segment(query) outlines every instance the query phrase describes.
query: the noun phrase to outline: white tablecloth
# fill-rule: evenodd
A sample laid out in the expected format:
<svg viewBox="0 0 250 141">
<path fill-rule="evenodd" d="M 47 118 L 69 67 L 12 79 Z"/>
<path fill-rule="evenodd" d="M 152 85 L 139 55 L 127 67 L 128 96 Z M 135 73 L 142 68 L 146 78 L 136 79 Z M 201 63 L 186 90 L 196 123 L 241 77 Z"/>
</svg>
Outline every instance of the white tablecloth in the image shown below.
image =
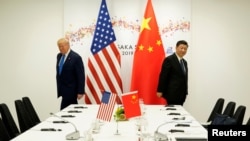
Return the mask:
<svg viewBox="0 0 250 141">
<path fill-rule="evenodd" d="M 157 128 L 159 132 L 168 136 L 169 140 L 173 141 L 177 139 L 184 138 L 203 138 L 207 139 L 207 130 L 201 126 L 201 124 L 181 106 L 175 105 L 173 108 L 177 110 L 166 110 L 167 107 L 160 105 L 144 105 L 143 109 L 144 113 L 142 117 L 138 117 L 132 118 L 127 121 L 121 121 L 117 122 L 113 119 L 109 122 L 104 122 L 102 121 L 98 122 L 100 124 L 100 128 L 99 132 L 92 132 L 91 128 L 92 128 L 94 123 L 97 122 L 96 117 L 98 111 L 99 105 L 70 105 L 70 106 L 59 112 L 49 117 L 44 121 L 25 132 L 12 140 L 13 141 L 30 141 L 28 140 L 37 141 L 66 141 L 66 135 L 70 133 L 75 131 L 75 128 L 80 131 L 80 136 L 79 141 L 85 141 L 86 133 L 90 133 L 94 141 L 139 141 L 140 135 L 142 132 L 148 137 L 143 139 L 146 141 L 154 141 L 154 134 Z M 53 121 L 60 121 L 63 119 L 60 119 L 61 115 L 74 115 L 75 117 L 62 118 L 71 123 L 53 123 Z M 142 123 L 146 123 L 141 132 L 138 131 L 138 121 L 145 121 Z M 175 125 L 179 123 L 190 124 L 190 127 L 176 127 Z M 55 131 L 41 131 L 42 128 L 52 128 L 57 130 Z M 168 132 L 172 129 L 182 130 L 185 132 L 178 132 L 174 133 Z M 67 113 L 71 110 L 75 110 L 82 111 L 79 113 Z M 75 106 L 83 106 L 88 108 L 75 108 Z M 171 113 L 178 113 L 181 115 L 168 115 Z M 138 120 L 143 118 L 145 120 Z"/>
</svg>

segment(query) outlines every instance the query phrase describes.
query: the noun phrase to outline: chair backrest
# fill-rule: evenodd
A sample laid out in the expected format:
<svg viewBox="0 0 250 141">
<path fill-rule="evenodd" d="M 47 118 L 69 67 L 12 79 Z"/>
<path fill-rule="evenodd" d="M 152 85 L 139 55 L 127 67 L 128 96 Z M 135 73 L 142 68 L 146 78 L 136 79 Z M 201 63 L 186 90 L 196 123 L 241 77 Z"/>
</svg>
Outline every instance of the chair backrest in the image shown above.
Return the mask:
<svg viewBox="0 0 250 141">
<path fill-rule="evenodd" d="M 31 101 L 29 97 L 23 97 L 22 100 L 25 107 L 28 112 L 28 113 L 33 121 L 34 126 L 35 125 L 41 122 L 39 117 Z"/>
<path fill-rule="evenodd" d="M 1 103 L 0 106 L 0 111 L 2 119 L 3 122 L 6 128 L 11 139 L 15 137 L 20 134 L 20 132 L 18 128 L 16 123 L 15 122 L 11 113 L 8 107 L 5 103 Z"/>
<path fill-rule="evenodd" d="M 233 116 L 235 109 L 236 103 L 232 101 L 228 102 L 228 103 L 225 108 L 222 114 L 225 115 L 227 115 L 231 117 Z"/>
<path fill-rule="evenodd" d="M 31 126 L 32 128 L 34 124 L 33 124 L 32 120 L 28 114 L 28 112 L 27 112 L 23 103 L 21 100 L 15 100 L 15 104 L 17 116 L 18 120 L 21 133 L 22 133 L 31 128 Z"/>
<path fill-rule="evenodd" d="M 250 125 L 250 116 L 248 120 L 246 123 L 246 125 Z"/>
<path fill-rule="evenodd" d="M 3 122 L 1 118 L 0 119 L 0 141 L 9 141 L 10 139 L 10 137 L 8 133 L 7 128 L 6 128 L 4 123 Z"/>
<path fill-rule="evenodd" d="M 221 98 L 217 99 L 217 100 L 213 108 L 207 121 L 208 122 L 212 121 L 214 118 L 216 114 L 221 114 L 223 109 L 224 101 L 226 101 L 222 98 Z"/>
<path fill-rule="evenodd" d="M 243 122 L 246 109 L 246 106 L 241 105 L 239 106 L 238 106 L 233 116 L 234 120 L 235 119 L 237 123 L 237 125 L 242 125 Z"/>
</svg>

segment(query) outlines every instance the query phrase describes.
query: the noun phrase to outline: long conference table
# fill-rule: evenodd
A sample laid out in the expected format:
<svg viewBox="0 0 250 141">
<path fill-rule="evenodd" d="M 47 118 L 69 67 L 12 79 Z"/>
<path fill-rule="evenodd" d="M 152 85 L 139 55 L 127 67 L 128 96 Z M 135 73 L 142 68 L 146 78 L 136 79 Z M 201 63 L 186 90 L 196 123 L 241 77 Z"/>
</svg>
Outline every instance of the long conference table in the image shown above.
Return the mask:
<svg viewBox="0 0 250 141">
<path fill-rule="evenodd" d="M 99 107 L 99 105 L 76 104 L 78 105 L 71 105 L 64 109 L 56 113 L 48 113 L 49 117 L 45 120 L 16 137 L 11 141 L 66 141 L 66 135 L 75 131 L 79 131 L 81 137 L 76 141 L 157 141 L 155 140 L 162 141 L 164 140 L 169 141 L 207 141 L 208 138 L 207 131 L 190 113 L 181 106 L 175 105 L 170 107 L 166 107 L 162 105 L 142 105 L 143 116 L 135 117 L 125 121 L 116 121 L 113 117 L 110 122 L 101 121 L 96 119 Z M 116 105 L 114 111 L 115 113 L 116 108 L 121 105 Z M 140 125 L 145 125 L 140 127 L 142 129 L 138 130 Z M 158 137 L 162 135 L 165 137 Z"/>
</svg>

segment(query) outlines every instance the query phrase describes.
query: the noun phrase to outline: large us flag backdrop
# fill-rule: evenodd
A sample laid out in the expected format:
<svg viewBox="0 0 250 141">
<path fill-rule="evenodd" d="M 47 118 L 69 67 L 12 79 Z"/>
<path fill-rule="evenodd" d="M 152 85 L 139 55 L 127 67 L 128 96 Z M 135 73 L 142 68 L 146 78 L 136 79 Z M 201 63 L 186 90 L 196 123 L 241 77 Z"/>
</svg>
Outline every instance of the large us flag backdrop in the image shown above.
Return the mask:
<svg viewBox="0 0 250 141">
<path fill-rule="evenodd" d="M 86 91 L 87 96 L 85 96 L 85 103 L 95 103 L 99 104 L 102 96 L 102 91 L 105 90 L 109 91 L 118 95 L 116 101 L 117 103 L 121 103 L 121 100 L 119 96 L 122 92 L 122 82 L 120 74 L 121 66 L 120 58 L 120 54 L 118 49 L 115 44 L 116 39 L 107 7 L 105 0 L 102 0 L 97 20 L 96 26 L 92 43 L 91 47 L 91 51 L 92 55 L 88 58 L 88 65 L 89 73 L 87 74 Z"/>
</svg>

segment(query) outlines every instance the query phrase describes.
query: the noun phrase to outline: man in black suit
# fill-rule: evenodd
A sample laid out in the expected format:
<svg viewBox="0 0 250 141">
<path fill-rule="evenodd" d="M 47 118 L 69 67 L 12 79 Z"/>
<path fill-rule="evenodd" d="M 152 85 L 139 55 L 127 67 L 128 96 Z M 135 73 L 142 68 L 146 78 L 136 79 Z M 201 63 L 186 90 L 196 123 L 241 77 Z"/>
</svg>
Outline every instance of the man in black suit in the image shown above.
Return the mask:
<svg viewBox="0 0 250 141">
<path fill-rule="evenodd" d="M 60 53 L 57 54 L 57 59 L 56 68 L 57 72 L 56 76 L 57 88 L 57 95 L 58 97 L 62 96 L 61 106 L 60 108 L 61 110 L 71 104 L 78 104 L 77 100 L 81 98 L 82 98 L 85 93 L 85 75 L 83 62 L 81 56 L 75 52 L 71 49 L 70 50 L 70 45 L 69 41 L 65 38 L 62 38 L 57 41 L 57 45 L 59 49 Z"/>
<path fill-rule="evenodd" d="M 176 52 L 171 55 L 170 55 L 164 59 L 161 70 L 159 78 L 158 86 L 157 91 L 157 96 L 166 99 L 168 105 L 183 105 L 186 99 L 186 97 L 188 93 L 188 70 L 187 61 L 183 58 L 184 56 L 187 52 L 188 47 L 188 43 L 183 40 L 181 40 L 176 43 Z"/>
</svg>

